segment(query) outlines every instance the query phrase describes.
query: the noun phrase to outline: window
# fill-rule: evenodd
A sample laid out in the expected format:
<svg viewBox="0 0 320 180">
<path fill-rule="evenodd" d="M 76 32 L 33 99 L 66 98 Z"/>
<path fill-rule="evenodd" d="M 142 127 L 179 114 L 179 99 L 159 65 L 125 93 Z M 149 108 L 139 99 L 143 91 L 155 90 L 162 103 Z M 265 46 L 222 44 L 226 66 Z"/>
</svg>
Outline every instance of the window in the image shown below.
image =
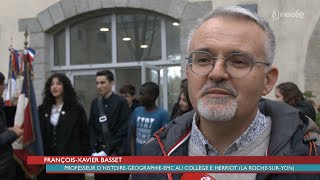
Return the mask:
<svg viewBox="0 0 320 180">
<path fill-rule="evenodd" d="M 124 85 L 126 84 L 130 84 L 134 86 L 136 89 L 136 97 L 140 96 L 139 95 L 139 91 L 141 84 L 141 69 L 139 68 L 134 68 L 130 69 L 119 69 L 115 70 L 115 77 L 116 89 L 116 93 L 119 93 L 119 89 Z"/>
<path fill-rule="evenodd" d="M 75 24 L 71 26 L 70 31 L 70 36 L 71 56 L 70 61 L 71 59 L 71 65 L 84 64 L 96 64 L 111 63 L 112 59 L 111 46 L 112 48 L 111 33 L 111 16 L 103 16 L 101 17 L 95 18 L 80 22 Z"/>
<path fill-rule="evenodd" d="M 180 50 L 180 39 L 175 37 L 180 37 L 180 27 L 178 22 L 174 20 L 168 19 L 166 21 L 166 46 L 167 56 L 168 60 L 175 61 L 180 61 L 181 57 Z"/>
<path fill-rule="evenodd" d="M 131 11 L 127 13 L 121 12 L 88 18 L 69 25 L 70 31 L 62 30 L 54 35 L 54 66 L 92 65 L 116 63 L 121 63 L 147 61 L 154 61 L 163 60 L 178 61 L 181 57 L 180 53 L 179 26 L 179 22 L 171 18 L 154 13 L 137 11 Z M 66 52 L 66 49 L 70 49 L 70 52 Z M 66 45 L 71 46 L 66 48 Z M 166 37 L 160 37 L 164 35 Z"/>
<path fill-rule="evenodd" d="M 168 77 L 167 73 L 171 73 L 171 69 L 165 69 L 168 67 L 175 67 L 180 66 L 180 37 L 179 22 L 172 18 L 153 12 L 141 10 L 119 8 L 106 11 L 98 11 L 75 17 L 65 22 L 66 26 L 58 32 L 53 35 L 54 61 L 52 71 L 66 73 L 71 79 L 82 104 L 83 104 L 88 114 L 91 101 L 98 95 L 95 86 L 95 73 L 100 70 L 104 69 L 108 69 L 114 72 L 115 78 L 115 93 L 119 93 L 119 89 L 125 84 L 131 84 L 135 86 L 137 95 L 143 79 L 147 79 L 154 80 L 159 79 L 160 92 L 159 103 L 162 107 L 168 108 L 168 96 L 170 96 L 170 109 L 172 105 L 171 98 L 176 101 L 177 92 L 171 87 L 181 79 L 177 77 Z M 154 66 L 161 67 L 160 75 L 149 71 L 142 73 L 143 64 L 148 64 Z M 168 94 L 168 86 L 174 95 Z"/>
<path fill-rule="evenodd" d="M 78 76 L 74 76 L 74 85 L 76 93 L 80 100 L 80 102 L 84 107 L 86 111 L 88 118 L 89 116 L 91 103 L 94 98 L 98 95 L 96 88 L 96 75 L 76 75 Z"/>
<path fill-rule="evenodd" d="M 65 40 L 65 30 L 63 30 L 56 33 L 56 35 L 54 37 L 54 42 L 55 46 L 54 53 L 55 58 L 54 59 L 54 66 L 62 66 L 66 64 L 66 58 L 65 53 L 66 53 L 65 49 L 66 45 Z"/>
<path fill-rule="evenodd" d="M 141 61 L 149 60 L 149 61 L 161 59 L 161 39 L 160 17 L 158 16 L 146 14 L 122 14 L 117 16 L 117 58 L 118 62 Z"/>
</svg>

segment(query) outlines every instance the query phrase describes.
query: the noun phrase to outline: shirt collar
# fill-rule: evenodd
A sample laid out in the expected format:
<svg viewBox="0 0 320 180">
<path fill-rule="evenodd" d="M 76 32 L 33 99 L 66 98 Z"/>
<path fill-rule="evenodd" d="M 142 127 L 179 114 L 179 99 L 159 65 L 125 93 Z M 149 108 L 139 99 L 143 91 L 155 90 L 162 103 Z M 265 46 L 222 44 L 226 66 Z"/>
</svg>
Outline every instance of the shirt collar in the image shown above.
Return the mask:
<svg viewBox="0 0 320 180">
<path fill-rule="evenodd" d="M 63 106 L 63 104 L 59 105 L 61 106 L 56 106 L 54 103 L 52 106 L 52 111 L 55 112 L 55 111 L 60 112 Z"/>
<path fill-rule="evenodd" d="M 203 135 L 201 131 L 199 129 L 197 123 L 199 120 L 199 114 L 198 116 L 196 112 L 193 117 L 192 127 L 190 136 L 190 140 L 202 153 L 203 154 L 211 156 L 225 155 L 229 155 L 238 150 L 238 149 L 247 145 L 253 141 L 253 139 L 263 132 L 267 126 L 269 121 L 268 120 L 269 117 L 267 117 L 260 113 L 259 109 L 256 116 L 256 117 L 250 125 L 241 136 L 234 141 L 226 150 L 224 154 L 220 154 L 217 149 L 213 147 Z"/>
</svg>

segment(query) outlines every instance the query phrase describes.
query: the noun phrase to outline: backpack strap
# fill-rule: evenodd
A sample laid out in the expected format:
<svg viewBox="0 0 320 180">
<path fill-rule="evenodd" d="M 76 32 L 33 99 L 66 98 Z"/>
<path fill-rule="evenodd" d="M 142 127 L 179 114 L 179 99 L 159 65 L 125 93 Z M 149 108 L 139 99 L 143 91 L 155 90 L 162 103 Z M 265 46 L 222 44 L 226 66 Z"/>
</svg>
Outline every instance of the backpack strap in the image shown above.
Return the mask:
<svg viewBox="0 0 320 180">
<path fill-rule="evenodd" d="M 111 150 L 109 145 L 108 144 L 111 140 L 111 135 L 108 126 L 108 119 L 106 114 L 104 110 L 103 98 L 104 97 L 100 96 L 98 98 L 98 102 L 99 118 L 99 122 L 101 123 L 103 136 L 104 137 L 104 141 L 106 146 L 105 148 L 106 154 L 110 153 Z"/>
<path fill-rule="evenodd" d="M 310 131 L 308 131 L 305 135 L 303 141 L 309 144 L 309 156 L 317 156 L 317 150 L 315 142 L 317 141 L 317 138 L 312 136 L 311 135 Z"/>
</svg>

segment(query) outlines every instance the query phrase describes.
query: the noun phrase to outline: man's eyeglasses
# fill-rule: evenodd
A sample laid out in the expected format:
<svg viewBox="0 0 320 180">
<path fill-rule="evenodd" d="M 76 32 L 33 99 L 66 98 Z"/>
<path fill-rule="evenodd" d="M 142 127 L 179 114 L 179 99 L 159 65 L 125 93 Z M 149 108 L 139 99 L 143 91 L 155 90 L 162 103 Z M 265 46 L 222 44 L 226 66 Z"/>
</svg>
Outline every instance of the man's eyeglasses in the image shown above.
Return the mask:
<svg viewBox="0 0 320 180">
<path fill-rule="evenodd" d="M 254 64 L 258 63 L 263 64 L 270 67 L 270 63 L 262 62 L 258 61 L 254 61 L 253 58 L 248 55 L 241 53 L 232 53 L 225 57 L 221 57 L 221 58 L 225 60 L 225 68 L 226 70 L 230 75 L 231 76 L 235 78 L 242 78 L 249 74 L 251 71 Z M 208 75 L 213 69 L 217 60 L 219 57 L 215 57 L 211 54 L 209 52 L 203 51 L 196 51 L 192 53 L 191 53 L 188 58 L 186 58 L 188 61 L 188 65 L 192 72 L 198 75 L 203 76 Z"/>
</svg>

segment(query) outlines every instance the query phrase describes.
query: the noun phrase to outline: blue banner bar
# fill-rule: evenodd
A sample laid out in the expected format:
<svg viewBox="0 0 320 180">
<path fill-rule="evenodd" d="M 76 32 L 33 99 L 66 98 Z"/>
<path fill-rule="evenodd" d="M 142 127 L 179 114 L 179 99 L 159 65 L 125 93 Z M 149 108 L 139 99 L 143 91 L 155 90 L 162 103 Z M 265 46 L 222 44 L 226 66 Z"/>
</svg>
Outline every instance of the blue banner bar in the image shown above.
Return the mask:
<svg viewBox="0 0 320 180">
<path fill-rule="evenodd" d="M 155 172 L 159 173 L 176 172 L 174 173 L 183 172 L 218 172 L 223 173 L 223 172 L 246 173 L 250 172 L 255 173 L 269 173 L 274 172 L 293 173 L 297 172 L 301 173 L 306 172 L 320 172 L 320 164 L 176 164 L 174 165 L 170 164 L 46 164 L 46 172 L 51 173 L 99 173 L 103 172 L 107 173 L 126 172 L 148 172 L 150 173 Z"/>
</svg>

